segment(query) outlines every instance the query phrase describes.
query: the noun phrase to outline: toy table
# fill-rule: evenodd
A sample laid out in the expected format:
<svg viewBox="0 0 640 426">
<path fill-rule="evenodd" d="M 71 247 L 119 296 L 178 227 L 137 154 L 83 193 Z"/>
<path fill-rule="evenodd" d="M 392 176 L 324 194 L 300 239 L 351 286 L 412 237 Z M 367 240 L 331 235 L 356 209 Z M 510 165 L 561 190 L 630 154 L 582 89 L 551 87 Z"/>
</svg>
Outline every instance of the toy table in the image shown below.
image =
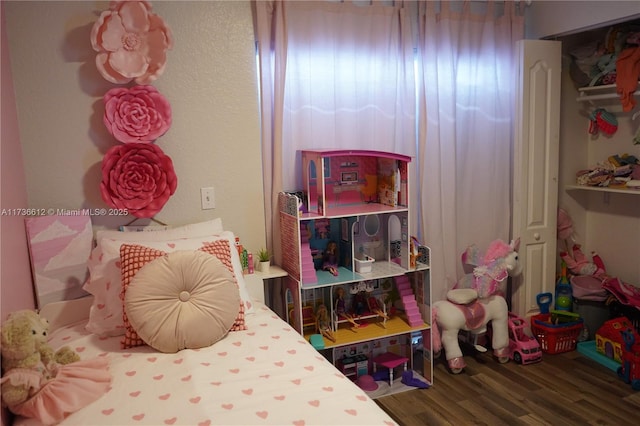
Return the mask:
<svg viewBox="0 0 640 426">
<path fill-rule="evenodd" d="M 389 369 L 389 384 L 392 385 L 393 383 L 393 374 L 394 368 L 399 366 L 403 364 L 404 371 L 408 370 L 407 369 L 407 363 L 409 360 L 408 358 L 400 356 L 390 352 L 387 352 L 374 358 L 373 359 L 373 368 L 375 373 L 378 364 Z"/>
</svg>

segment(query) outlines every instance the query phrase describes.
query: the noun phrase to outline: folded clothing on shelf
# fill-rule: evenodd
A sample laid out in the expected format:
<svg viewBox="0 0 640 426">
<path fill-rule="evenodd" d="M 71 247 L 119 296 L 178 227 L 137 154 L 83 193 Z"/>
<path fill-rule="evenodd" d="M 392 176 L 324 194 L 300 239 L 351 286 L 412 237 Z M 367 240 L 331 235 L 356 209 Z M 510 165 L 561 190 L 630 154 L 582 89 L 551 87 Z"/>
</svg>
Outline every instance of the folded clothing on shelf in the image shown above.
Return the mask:
<svg viewBox="0 0 640 426">
<path fill-rule="evenodd" d="M 588 169 L 581 170 L 576 173 L 577 179 L 577 184 L 587 186 L 610 187 L 622 187 L 627 186 L 635 189 L 636 185 L 635 181 L 640 180 L 640 162 L 635 156 L 626 154 L 611 156 L 605 161 L 599 163 L 595 166 Z"/>
</svg>

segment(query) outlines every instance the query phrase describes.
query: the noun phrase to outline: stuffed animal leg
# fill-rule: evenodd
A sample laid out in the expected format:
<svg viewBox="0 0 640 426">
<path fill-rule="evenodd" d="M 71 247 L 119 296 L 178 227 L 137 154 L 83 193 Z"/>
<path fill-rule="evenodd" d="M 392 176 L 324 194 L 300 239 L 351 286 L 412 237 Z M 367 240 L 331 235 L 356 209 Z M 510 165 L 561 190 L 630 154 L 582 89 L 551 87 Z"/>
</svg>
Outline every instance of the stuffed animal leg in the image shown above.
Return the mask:
<svg viewBox="0 0 640 426">
<path fill-rule="evenodd" d="M 68 346 L 64 346 L 55 352 L 55 361 L 59 364 L 64 365 L 79 361 L 81 357 L 77 353 Z"/>
<path fill-rule="evenodd" d="M 12 384 L 8 378 L 2 378 L 3 382 L 1 386 L 2 398 L 2 403 L 7 406 L 19 404 L 25 401 L 29 398 L 30 388 L 23 384 Z"/>
</svg>

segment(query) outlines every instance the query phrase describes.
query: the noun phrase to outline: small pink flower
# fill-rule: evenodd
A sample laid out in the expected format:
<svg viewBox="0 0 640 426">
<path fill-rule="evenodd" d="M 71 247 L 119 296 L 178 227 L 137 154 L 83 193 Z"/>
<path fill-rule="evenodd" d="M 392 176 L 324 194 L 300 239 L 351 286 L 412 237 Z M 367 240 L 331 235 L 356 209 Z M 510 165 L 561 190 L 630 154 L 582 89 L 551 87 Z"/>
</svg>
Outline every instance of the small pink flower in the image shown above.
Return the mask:
<svg viewBox="0 0 640 426">
<path fill-rule="evenodd" d="M 152 142 L 164 134 L 170 129 L 172 119 L 170 104 L 162 94 L 153 86 L 135 86 L 131 88 L 115 88 L 108 91 L 103 98 L 105 104 L 104 123 L 110 133 L 121 143 Z"/>
<path fill-rule="evenodd" d="M 152 217 L 164 207 L 170 196 L 174 194 L 177 187 L 177 180 L 172 161 L 157 145 L 148 143 L 129 143 L 112 147 L 105 155 L 102 164 L 102 180 L 100 186 L 102 198 L 109 206 L 120 209 L 126 209 L 134 216 L 141 218 Z"/>
<path fill-rule="evenodd" d="M 91 41 L 93 49 L 98 52 L 96 59 L 97 68 L 103 77 L 111 83 L 124 84 L 134 80 L 139 84 L 149 84 L 160 76 L 164 70 L 166 59 L 166 50 L 173 48 L 173 39 L 171 31 L 157 14 L 151 13 L 151 5 L 146 1 L 112 1 L 108 10 L 102 12 L 98 20 L 91 29 Z"/>
</svg>

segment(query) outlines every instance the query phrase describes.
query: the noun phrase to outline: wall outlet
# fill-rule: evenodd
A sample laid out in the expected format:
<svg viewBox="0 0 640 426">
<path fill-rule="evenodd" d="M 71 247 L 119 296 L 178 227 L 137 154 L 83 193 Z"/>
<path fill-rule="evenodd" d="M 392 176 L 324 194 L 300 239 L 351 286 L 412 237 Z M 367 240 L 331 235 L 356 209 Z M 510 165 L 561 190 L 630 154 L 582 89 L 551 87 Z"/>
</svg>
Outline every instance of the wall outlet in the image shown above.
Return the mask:
<svg viewBox="0 0 640 426">
<path fill-rule="evenodd" d="M 215 208 L 215 196 L 214 187 L 205 187 L 201 189 L 201 202 L 202 210 L 213 209 Z"/>
</svg>

